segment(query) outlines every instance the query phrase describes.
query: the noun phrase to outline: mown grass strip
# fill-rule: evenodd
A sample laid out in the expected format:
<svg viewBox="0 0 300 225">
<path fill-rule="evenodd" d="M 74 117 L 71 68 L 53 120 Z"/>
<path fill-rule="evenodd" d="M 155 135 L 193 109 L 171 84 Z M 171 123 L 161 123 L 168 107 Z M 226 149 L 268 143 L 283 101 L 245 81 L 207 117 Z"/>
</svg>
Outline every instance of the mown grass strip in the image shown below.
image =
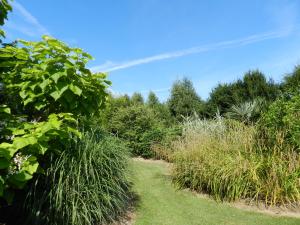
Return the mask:
<svg viewBox="0 0 300 225">
<path fill-rule="evenodd" d="M 300 219 L 275 216 L 259 213 L 247 211 L 232 207 L 227 204 L 219 203 L 213 200 L 196 197 L 193 193 L 186 191 L 176 190 L 172 184 L 171 179 L 168 174 L 168 169 L 167 164 L 154 162 L 133 161 L 132 165 L 135 172 L 135 191 L 139 194 L 140 198 L 137 208 L 136 215 L 136 219 L 134 225 L 226 225 L 296 225 L 300 224 Z"/>
</svg>

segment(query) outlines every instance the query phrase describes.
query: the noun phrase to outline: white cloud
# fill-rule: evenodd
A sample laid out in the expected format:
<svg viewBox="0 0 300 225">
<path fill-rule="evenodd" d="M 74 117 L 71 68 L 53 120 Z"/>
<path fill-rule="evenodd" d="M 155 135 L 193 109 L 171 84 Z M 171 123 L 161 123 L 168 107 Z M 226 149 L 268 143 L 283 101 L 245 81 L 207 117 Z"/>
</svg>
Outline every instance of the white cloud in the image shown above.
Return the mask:
<svg viewBox="0 0 300 225">
<path fill-rule="evenodd" d="M 38 37 L 44 34 L 50 35 L 50 32 L 39 22 L 37 18 L 32 15 L 24 6 L 16 1 L 13 1 L 12 4 L 14 12 L 21 16 L 25 23 L 19 24 L 9 21 L 7 22 L 6 26 L 10 29 L 18 31 L 27 36 L 36 37 Z"/>
<path fill-rule="evenodd" d="M 227 41 L 219 42 L 206 45 L 193 47 L 188 49 L 164 53 L 148 57 L 133 60 L 121 63 L 114 63 L 110 61 L 98 66 L 93 67 L 90 69 L 94 72 L 109 72 L 123 69 L 153 62 L 168 59 L 181 57 L 189 55 L 201 53 L 211 51 L 228 48 L 233 48 L 267 40 L 281 38 L 290 34 L 292 31 L 289 27 L 288 29 L 284 29 L 277 31 L 270 32 L 257 34 L 246 37 L 240 39 L 236 39 Z"/>
</svg>

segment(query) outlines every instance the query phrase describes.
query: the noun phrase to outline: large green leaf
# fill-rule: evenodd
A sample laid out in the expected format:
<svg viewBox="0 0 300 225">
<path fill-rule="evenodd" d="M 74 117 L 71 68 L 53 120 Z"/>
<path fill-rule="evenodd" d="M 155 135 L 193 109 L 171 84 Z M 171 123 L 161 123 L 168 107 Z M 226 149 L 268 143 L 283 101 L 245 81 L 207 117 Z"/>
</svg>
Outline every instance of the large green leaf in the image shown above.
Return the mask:
<svg viewBox="0 0 300 225">
<path fill-rule="evenodd" d="M 26 182 L 30 180 L 31 178 L 32 180 L 32 175 L 30 174 L 26 171 L 21 171 L 19 172 L 14 174 L 8 178 L 9 183 L 15 188 L 22 189 L 26 184 Z"/>
<path fill-rule="evenodd" d="M 21 169 L 23 170 L 21 171 L 25 171 L 29 174 L 32 175 L 37 171 L 39 164 L 37 161 L 37 158 L 34 156 L 30 156 L 23 164 Z"/>
<path fill-rule="evenodd" d="M 55 74 L 51 75 L 51 78 L 56 84 L 60 78 L 66 76 L 65 73 L 61 72 L 56 72 L 58 73 L 53 73 Z"/>
<path fill-rule="evenodd" d="M 75 94 L 79 96 L 82 94 L 82 89 L 75 85 L 71 84 L 70 83 L 69 88 L 74 94 Z"/>
<path fill-rule="evenodd" d="M 13 135 L 22 135 L 26 133 L 27 132 L 23 129 L 13 129 Z"/>
<path fill-rule="evenodd" d="M 44 89 L 51 84 L 51 80 L 50 79 L 45 79 L 41 84 L 40 82 L 39 86 L 42 90 L 42 91 L 46 90 Z"/>
<path fill-rule="evenodd" d="M 5 105 L 1 105 L 0 108 L 0 113 L 11 114 L 11 112 L 10 108 Z"/>
<path fill-rule="evenodd" d="M 13 155 L 14 155 L 15 151 L 13 147 L 13 144 L 8 143 L 4 142 L 5 143 L 1 143 L 0 146 L 0 157 L 4 157 L 9 160 L 10 160 Z"/>
<path fill-rule="evenodd" d="M 43 102 L 39 102 L 35 104 L 35 108 L 38 110 L 40 110 L 47 106 L 47 104 Z"/>
<path fill-rule="evenodd" d="M 59 89 L 55 91 L 50 94 L 51 96 L 52 97 L 53 97 L 55 101 L 59 99 L 64 92 L 68 89 L 68 85 L 65 85 L 65 86 L 60 89 Z"/>
<path fill-rule="evenodd" d="M 37 143 L 38 140 L 33 136 L 28 136 L 26 137 L 16 137 L 13 141 L 13 145 L 15 149 L 15 151 L 16 151 L 25 147 L 29 145 L 33 145 Z"/>
<path fill-rule="evenodd" d="M 0 68 L 3 67 L 1 68 L 6 68 L 15 66 L 17 63 L 16 61 L 3 61 L 1 62 L 0 63 Z"/>
</svg>

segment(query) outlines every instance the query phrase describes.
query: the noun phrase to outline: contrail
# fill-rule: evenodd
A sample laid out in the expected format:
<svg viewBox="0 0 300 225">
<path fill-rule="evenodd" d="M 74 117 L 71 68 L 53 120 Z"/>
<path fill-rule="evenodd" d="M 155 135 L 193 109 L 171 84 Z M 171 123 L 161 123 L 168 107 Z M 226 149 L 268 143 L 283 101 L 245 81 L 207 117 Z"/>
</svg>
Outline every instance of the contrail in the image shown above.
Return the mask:
<svg viewBox="0 0 300 225">
<path fill-rule="evenodd" d="M 113 63 L 111 62 L 90 68 L 94 72 L 109 72 L 123 69 L 153 62 L 168 59 L 181 57 L 189 55 L 195 54 L 212 51 L 222 49 L 229 48 L 233 48 L 263 41 L 267 40 L 280 38 L 288 35 L 292 31 L 288 29 L 283 30 L 257 34 L 238 39 L 213 43 L 208 45 L 198 46 L 182 50 L 165 53 L 160 54 L 152 56 L 133 60 L 121 63 Z"/>
<path fill-rule="evenodd" d="M 32 25 L 37 31 L 40 34 L 45 34 L 50 35 L 50 32 L 39 22 L 37 18 L 32 15 L 25 7 L 16 1 L 13 1 L 12 4 L 14 9 L 18 11 L 21 14 L 25 21 L 26 21 Z M 16 25 L 13 25 L 12 29 L 16 29 L 22 32 L 25 29 L 21 29 L 21 27 L 17 27 Z M 24 34 L 28 35 L 28 32 L 23 32 Z M 32 36 L 31 34 L 30 36 Z"/>
</svg>

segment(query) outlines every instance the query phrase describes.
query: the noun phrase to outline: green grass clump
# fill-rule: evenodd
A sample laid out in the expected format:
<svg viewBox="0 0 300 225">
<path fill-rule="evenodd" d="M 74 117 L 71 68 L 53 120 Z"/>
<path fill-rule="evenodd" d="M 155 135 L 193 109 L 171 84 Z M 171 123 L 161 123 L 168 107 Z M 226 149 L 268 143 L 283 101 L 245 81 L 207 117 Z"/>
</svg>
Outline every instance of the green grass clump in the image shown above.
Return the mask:
<svg viewBox="0 0 300 225">
<path fill-rule="evenodd" d="M 182 138 L 175 142 L 173 146 L 175 152 L 173 156 L 174 166 L 173 176 L 176 183 L 181 187 L 188 187 L 197 191 L 208 193 L 219 200 L 225 200 L 232 201 L 243 198 L 259 201 L 264 201 L 268 205 L 285 204 L 292 205 L 299 204 L 300 200 L 300 156 L 296 152 L 290 151 L 283 152 L 273 149 L 266 151 L 264 146 L 257 146 L 255 139 L 255 128 L 251 126 L 247 126 L 235 121 L 230 121 L 219 118 L 219 119 L 207 121 L 203 120 L 190 121 L 185 124 L 184 134 Z"/>
<path fill-rule="evenodd" d="M 128 164 L 127 148 L 120 142 L 116 138 L 92 132 L 86 132 L 81 139 L 75 138 L 68 148 L 62 153 L 58 159 L 53 159 L 51 166 L 46 172 L 46 176 L 41 177 L 33 186 L 28 196 L 26 204 L 27 209 L 30 215 L 29 224 L 69 225 L 100 224 L 108 223 L 115 220 L 126 211 L 130 201 L 131 196 L 130 188 L 131 186 L 128 180 Z"/>
</svg>

